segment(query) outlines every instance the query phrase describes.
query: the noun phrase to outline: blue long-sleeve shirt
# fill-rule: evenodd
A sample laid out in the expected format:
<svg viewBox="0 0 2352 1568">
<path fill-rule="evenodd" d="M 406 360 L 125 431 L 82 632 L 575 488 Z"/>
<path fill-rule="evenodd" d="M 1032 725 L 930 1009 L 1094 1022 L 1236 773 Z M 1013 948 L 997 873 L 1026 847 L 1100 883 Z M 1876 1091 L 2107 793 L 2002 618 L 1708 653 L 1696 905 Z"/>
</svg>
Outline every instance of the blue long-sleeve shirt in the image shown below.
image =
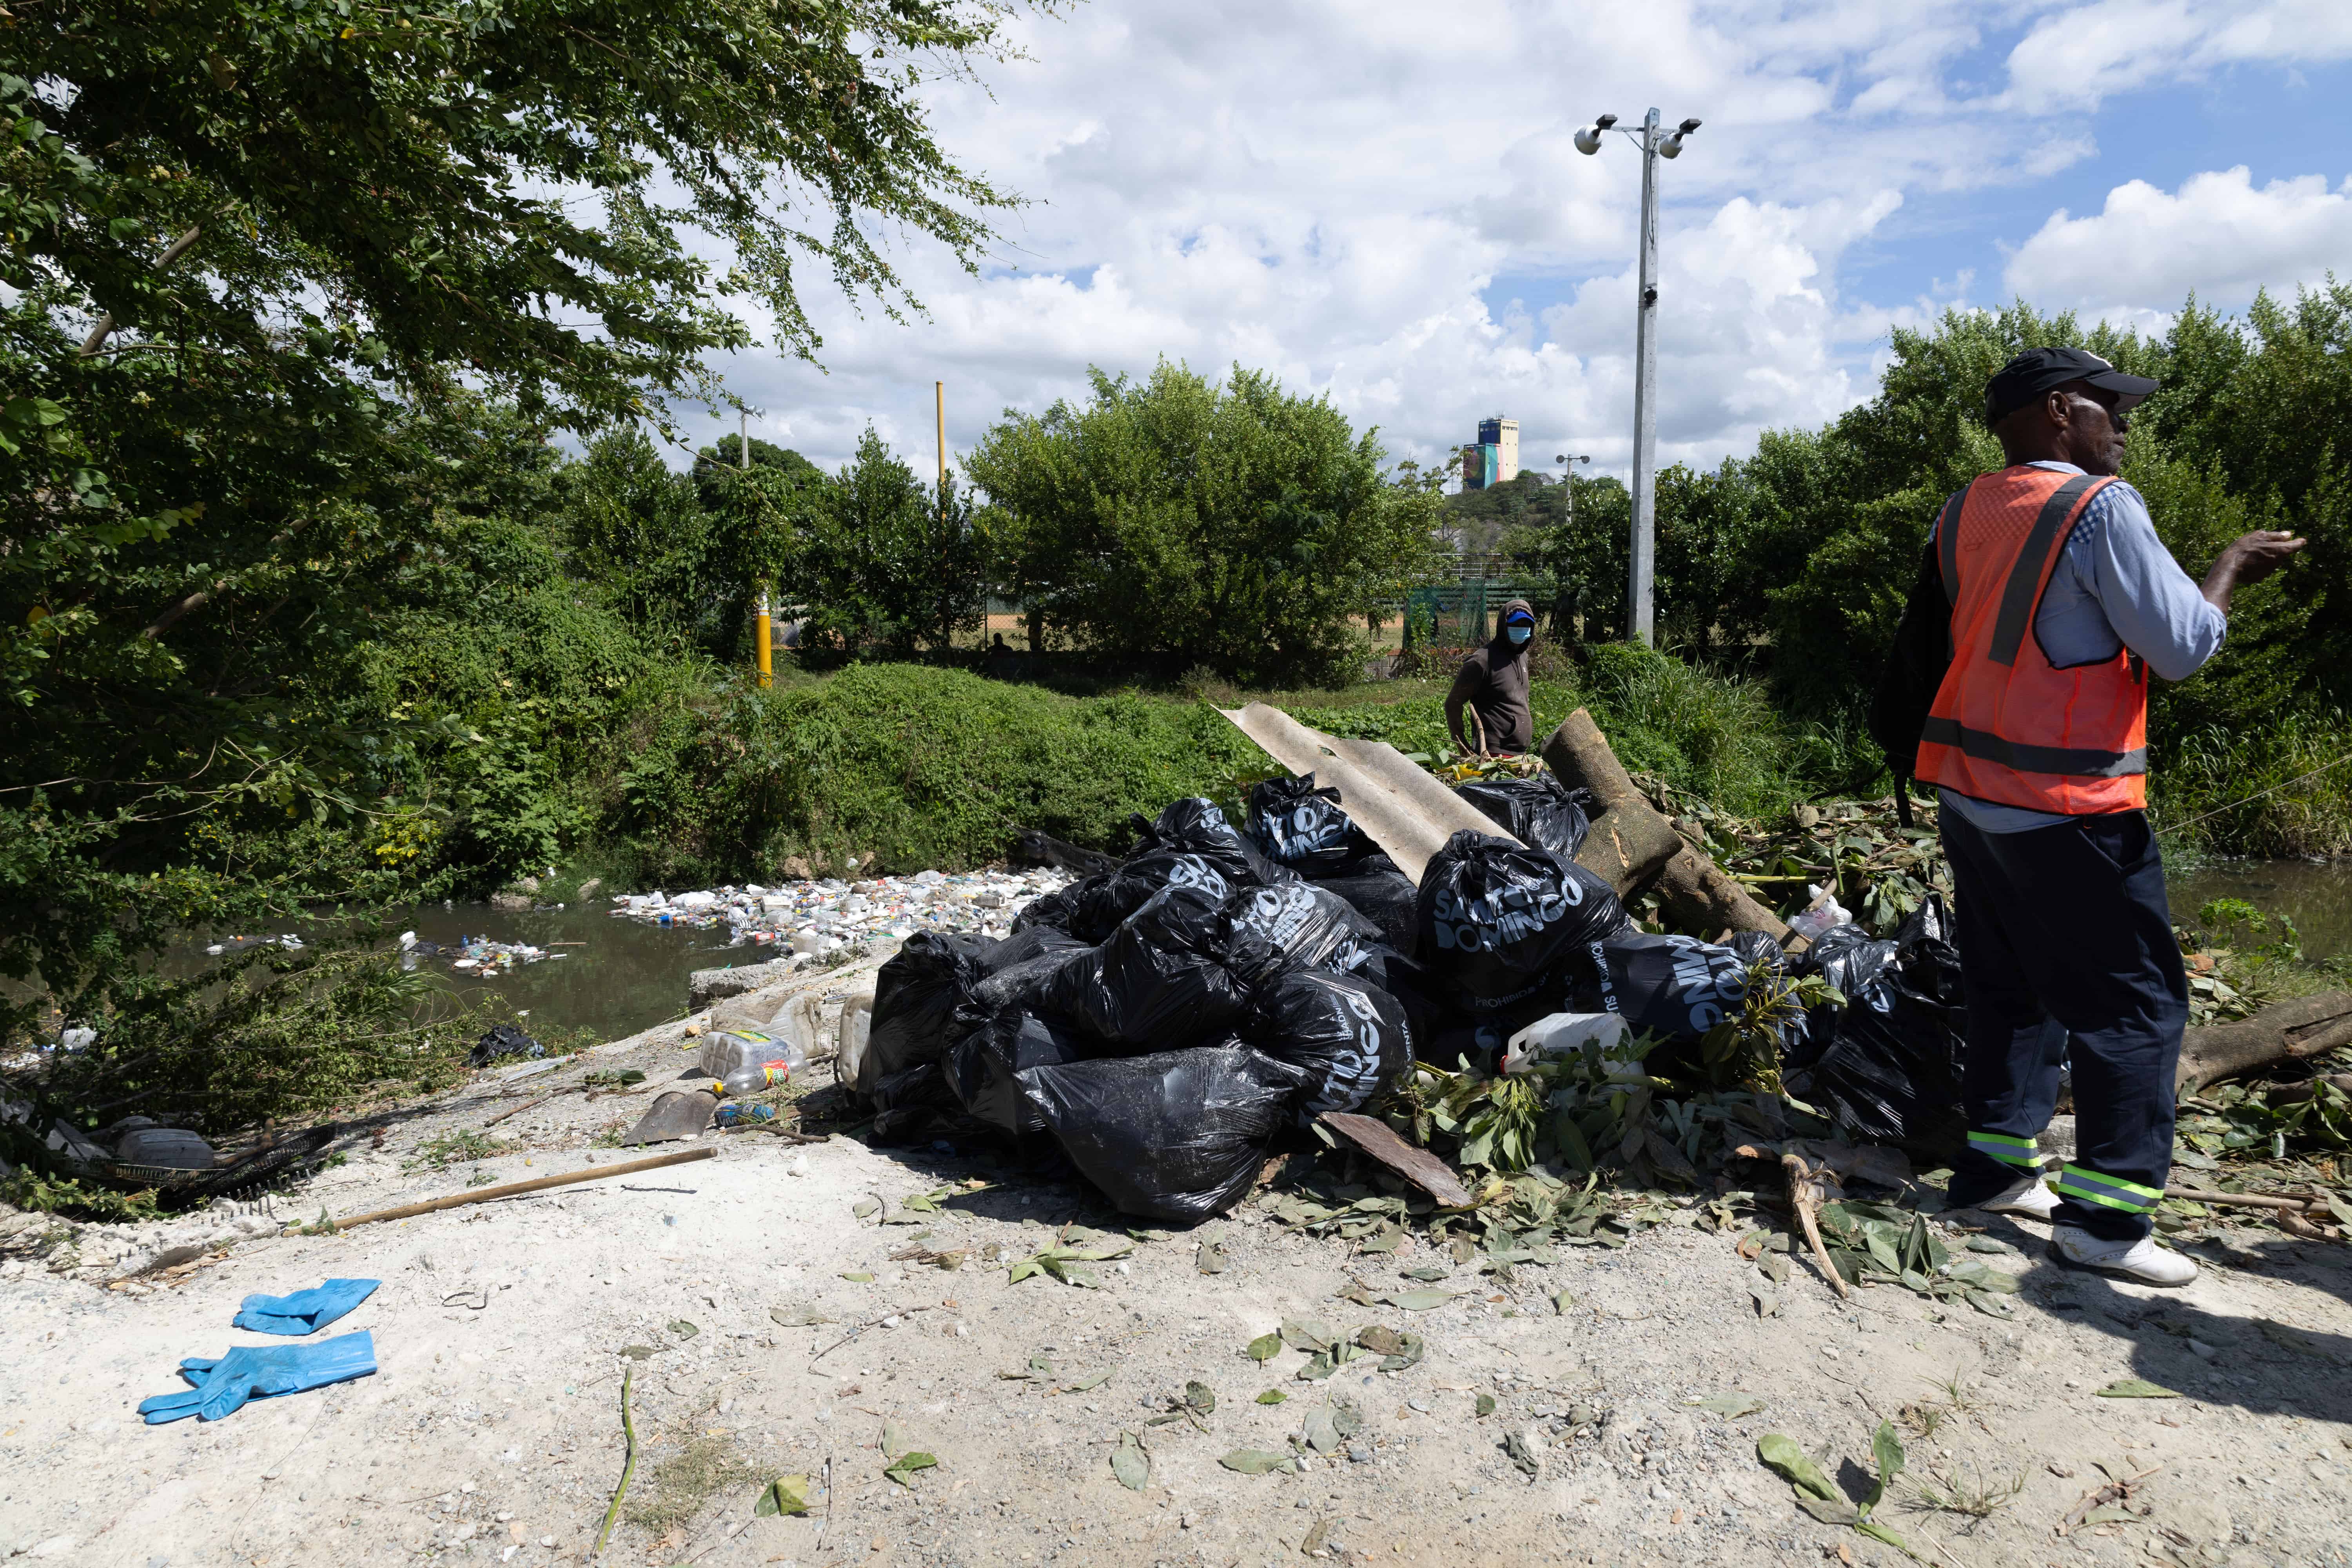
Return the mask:
<svg viewBox="0 0 2352 1568">
<path fill-rule="evenodd" d="M 2158 535 L 2145 500 L 2133 487 L 2119 480 L 2103 488 L 2077 519 L 2036 611 L 2033 631 L 2042 650 L 2056 666 L 2074 666 L 2106 660 L 2128 647 L 2156 676 L 2174 682 L 2189 677 L 2221 648 L 2226 631 L 2226 618 L 2173 558 Z M 1985 833 L 2023 831 L 2068 821 L 2068 816 L 1986 802 L 1939 788 L 1940 801 Z M 2031 466 L 2070 476 L 2084 472 L 2073 464 L 2043 460 Z"/>
</svg>

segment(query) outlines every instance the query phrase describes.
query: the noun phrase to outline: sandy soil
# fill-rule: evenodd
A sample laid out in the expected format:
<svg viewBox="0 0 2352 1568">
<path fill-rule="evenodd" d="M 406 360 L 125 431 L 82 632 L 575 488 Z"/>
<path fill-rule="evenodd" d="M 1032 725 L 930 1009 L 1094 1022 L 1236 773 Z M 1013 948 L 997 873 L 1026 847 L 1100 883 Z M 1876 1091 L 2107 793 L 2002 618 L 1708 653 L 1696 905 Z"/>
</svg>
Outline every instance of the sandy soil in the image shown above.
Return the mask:
<svg viewBox="0 0 2352 1568">
<path fill-rule="evenodd" d="M 1496 1282 L 1464 1266 L 1441 1286 L 1457 1298 L 1419 1313 L 1337 1300 L 1350 1278 L 1395 1290 L 1401 1270 L 1452 1262 L 1423 1245 L 1384 1258 L 1286 1230 L 1253 1205 L 1193 1234 L 1127 1229 L 1077 1186 L 1020 1178 L 979 1147 L 879 1151 L 843 1138 L 803 1148 L 758 1133 L 713 1137 L 712 1160 L 332 1235 L 278 1235 L 278 1223 L 367 1209 L 638 1155 L 595 1144 L 646 1100 L 567 1094 L 488 1130 L 512 1149 L 437 1168 L 416 1151 L 597 1068 L 677 1070 L 674 1027 L 511 1084 L 409 1109 L 264 1215 L 209 1214 L 160 1227 L 72 1226 L 26 1215 L 0 1225 L 0 1557 L 121 1566 L 583 1561 L 623 1470 L 619 1391 L 628 1368 L 640 1459 L 604 1562 L 711 1564 L 1278 1563 L 1315 1552 L 1360 1563 L 1899 1563 L 1895 1548 L 1805 1516 L 1754 1454 L 1759 1434 L 1784 1432 L 1852 1485 L 1881 1418 L 1904 1419 L 1914 1470 L 2022 1490 L 1982 1521 L 1891 1502 L 1882 1517 L 1927 1560 L 1957 1564 L 2343 1563 L 2352 1530 L 2352 1251 L 2246 1236 L 2209 1245 L 2200 1281 L 2170 1294 L 2062 1273 L 2041 1261 L 2039 1227 L 1996 1225 L 2024 1285 L 2012 1322 L 1878 1288 L 1844 1305 L 1799 1264 L 1779 1317 L 1757 1317 L 1733 1234 L 1674 1224 Z M 247 1292 L 285 1293 L 338 1275 L 378 1278 L 383 1288 L 329 1333 L 373 1331 L 379 1373 L 337 1388 L 252 1404 L 219 1424 L 141 1425 L 137 1401 L 176 1387 L 175 1360 L 264 1340 L 228 1326 Z M 1298 1379 L 1299 1351 L 1259 1365 L 1244 1347 L 1289 1317 L 1412 1329 L 1428 1346 L 1421 1363 L 1391 1375 L 1360 1360 L 1321 1384 Z M 1074 1219 L 1134 1248 L 1087 1289 L 1005 1271 Z M 1291 1473 L 1238 1474 L 1218 1459 L 1244 1447 L 1278 1453 L 1334 1400 L 1361 1414 L 1354 1436 Z M 2144 1479 L 2119 1516 L 2053 1535 L 2105 1467 Z M 810 1518 L 753 1517 L 761 1483 L 785 1473 L 813 1478 Z M 1141 1494 L 1120 1486 L 1108 1461 L 1123 1431 L 1141 1434 L 1152 1463 Z M 885 1433 L 939 1459 L 904 1487 L 886 1477 Z M 1151 1426 L 1192 1380 L 1215 1392 L 1206 1419 Z M 2180 1399 L 2099 1398 L 2123 1376 L 2181 1390 Z M 1731 1420 L 1690 1402 L 1738 1392 L 1764 1404 Z M 898 1255 L 916 1248 L 971 1255 L 951 1272 Z M 902 1210 L 903 1198 L 954 1188 L 935 1214 Z M 1530 1479 L 1504 1449 L 1516 1432 L 1540 1467 Z M 1207 1240 L 1226 1253 L 1222 1273 L 1200 1271 Z"/>
</svg>

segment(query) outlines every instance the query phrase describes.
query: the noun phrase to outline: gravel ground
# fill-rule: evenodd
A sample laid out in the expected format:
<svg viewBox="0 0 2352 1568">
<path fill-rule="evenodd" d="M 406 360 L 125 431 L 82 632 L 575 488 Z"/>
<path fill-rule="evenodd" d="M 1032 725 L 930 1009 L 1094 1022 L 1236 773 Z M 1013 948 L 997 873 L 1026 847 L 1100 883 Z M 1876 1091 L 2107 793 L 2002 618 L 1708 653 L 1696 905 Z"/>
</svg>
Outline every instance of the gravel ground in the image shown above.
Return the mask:
<svg viewBox="0 0 2352 1568">
<path fill-rule="evenodd" d="M 403 1109 L 267 1212 L 222 1210 L 158 1226 L 72 1226 L 34 1215 L 0 1219 L 0 1553 L 68 1563 L 154 1565 L 583 1561 L 622 1471 L 621 1379 L 628 1369 L 640 1458 L 605 1561 L 653 1564 L 1277 1563 L 1316 1554 L 1361 1563 L 1766 1563 L 1904 1561 L 1893 1547 L 1803 1515 L 1754 1452 L 1761 1433 L 1784 1432 L 1851 1486 L 1881 1418 L 1901 1425 L 1915 1470 L 2019 1492 L 1984 1520 L 1916 1508 L 1906 1486 L 1883 1516 L 1925 1560 L 1960 1564 L 2341 1563 L 2352 1510 L 2352 1251 L 2247 1234 L 2210 1243 L 2200 1281 L 2171 1294 L 2059 1272 L 2042 1261 L 2040 1227 L 1997 1225 L 2024 1285 L 2011 1322 L 1879 1288 L 1843 1305 L 1800 1263 L 1776 1318 L 1757 1318 L 1733 1235 L 1674 1225 L 1494 1279 L 1454 1268 L 1446 1305 L 1417 1313 L 1337 1300 L 1351 1278 L 1393 1290 L 1402 1269 L 1454 1265 L 1423 1245 L 1379 1258 L 1284 1229 L 1253 1205 L 1192 1233 L 1129 1229 L 1076 1185 L 1024 1176 L 979 1145 L 877 1151 L 844 1136 L 801 1147 L 759 1132 L 711 1138 L 711 1160 L 331 1235 L 278 1234 L 280 1223 L 372 1209 L 640 1155 L 605 1146 L 647 1100 L 566 1093 L 485 1129 L 490 1118 L 599 1069 L 677 1070 L 683 1028 L 670 1025 L 532 1077 Z M 228 1326 L 245 1293 L 286 1293 L 335 1275 L 382 1279 L 375 1296 L 329 1332 L 373 1331 L 379 1373 L 333 1389 L 254 1404 L 221 1423 L 142 1426 L 137 1400 L 175 1387 L 174 1361 L 258 1340 Z M 1302 1381 L 1298 1350 L 1260 1365 L 1244 1348 L 1290 1317 L 1412 1330 L 1427 1342 L 1418 1365 Z M 1099 1289 L 1005 1272 L 1070 1223 L 1131 1253 L 1097 1265 Z M 1336 1402 L 1361 1416 L 1352 1437 L 1286 1472 L 1241 1475 L 1218 1461 L 1241 1448 L 1280 1453 Z M 2148 1473 L 2119 1511 L 2057 1538 L 2057 1524 L 2105 1475 Z M 788 1473 L 811 1477 L 811 1517 L 754 1517 L 760 1486 Z M 1120 1486 L 1108 1461 L 1123 1433 L 1139 1433 L 1151 1461 L 1142 1492 Z M 1152 1426 L 1192 1381 L 1214 1392 L 1213 1412 Z M 937 1456 L 904 1487 L 887 1478 L 885 1443 Z M 2180 1399 L 2099 1398 L 2123 1376 L 2179 1389 Z M 1763 1404 L 1729 1418 L 1690 1402 L 1731 1394 Z M 782 999 L 774 989 L 718 1005 L 761 1017 Z M 836 996 L 871 982 L 855 967 L 815 982 Z M 951 1272 L 905 1254 L 964 1252 Z M 1532 1478 L 1505 1450 L 1512 1433 L 1527 1445 Z M 1200 1271 L 1207 1241 L 1223 1249 L 1223 1272 Z"/>
</svg>

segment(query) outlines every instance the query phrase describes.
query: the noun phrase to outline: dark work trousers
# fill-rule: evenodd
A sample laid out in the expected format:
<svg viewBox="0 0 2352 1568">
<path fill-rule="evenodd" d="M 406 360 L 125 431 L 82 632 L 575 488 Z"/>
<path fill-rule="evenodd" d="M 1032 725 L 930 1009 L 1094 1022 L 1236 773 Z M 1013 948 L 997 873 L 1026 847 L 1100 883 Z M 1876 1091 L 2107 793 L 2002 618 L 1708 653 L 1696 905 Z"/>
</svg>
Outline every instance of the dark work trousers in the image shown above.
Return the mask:
<svg viewBox="0 0 2352 1568">
<path fill-rule="evenodd" d="M 2060 1174 L 2058 1220 L 2104 1238 L 2132 1241 L 2147 1234 L 2169 1170 L 2173 1147 L 2175 1068 L 2188 1015 L 2186 976 L 2168 914 L 2160 855 L 2144 812 L 2129 810 L 2017 833 L 1985 834 L 1948 807 L 1940 813 L 1943 842 L 1955 876 L 1958 942 L 1969 1016 L 1963 1092 L 1970 1142 L 1951 1179 L 1949 1201 L 1957 1207 L 1988 1199 L 2033 1166 L 2035 1142 L 2057 1103 L 2061 1053 L 2070 1046 L 2077 1152 Z"/>
</svg>

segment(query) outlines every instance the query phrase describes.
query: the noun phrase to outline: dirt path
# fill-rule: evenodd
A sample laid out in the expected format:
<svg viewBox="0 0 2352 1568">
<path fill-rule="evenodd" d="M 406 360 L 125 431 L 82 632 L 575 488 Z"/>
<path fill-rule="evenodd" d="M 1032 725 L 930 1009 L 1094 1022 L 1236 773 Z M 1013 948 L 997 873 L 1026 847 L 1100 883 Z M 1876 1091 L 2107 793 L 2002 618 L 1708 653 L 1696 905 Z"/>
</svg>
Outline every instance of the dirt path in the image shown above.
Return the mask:
<svg viewBox="0 0 2352 1568">
<path fill-rule="evenodd" d="M 1760 1433 L 1784 1432 L 1850 1482 L 1881 1418 L 1902 1420 L 1914 1470 L 2021 1492 L 1984 1521 L 1890 1504 L 1884 1517 L 1927 1560 L 1948 1563 L 2342 1563 L 2352 1510 L 2352 1251 L 2321 1244 L 2219 1243 L 2199 1284 L 2171 1295 L 2061 1273 L 2040 1261 L 2040 1236 L 2004 1228 L 2031 1256 L 1990 1258 L 2024 1279 L 2013 1322 L 1878 1288 L 1843 1306 L 1800 1264 L 1776 1318 L 1757 1318 L 1733 1236 L 1672 1225 L 1519 1270 L 1507 1287 L 1423 1247 L 1380 1258 L 1283 1229 L 1254 1207 L 1189 1236 L 1149 1231 L 1088 1289 L 1004 1271 L 1073 1217 L 1132 1240 L 1076 1187 L 1013 1179 L 977 1150 L 873 1151 L 845 1138 L 802 1149 L 754 1133 L 722 1139 L 712 1161 L 336 1235 L 215 1238 L 205 1259 L 113 1289 L 105 1254 L 153 1257 L 156 1240 L 15 1221 L 0 1281 L 0 1556 L 119 1567 L 583 1560 L 622 1469 L 621 1369 L 630 1366 L 641 1460 L 606 1562 L 632 1563 L 1277 1563 L 1307 1545 L 1352 1561 L 1741 1564 L 1904 1561 L 1893 1547 L 1803 1516 L 1754 1453 Z M 476 1169 L 501 1182 L 631 1157 L 593 1140 L 645 1100 L 564 1096 L 489 1129 L 516 1148 L 436 1170 L 416 1151 L 526 1102 L 520 1085 L 503 1100 L 471 1096 L 410 1119 L 278 1203 L 280 1217 L 353 1212 L 463 1189 Z M 339 1388 L 253 1404 L 219 1424 L 140 1425 L 136 1402 L 176 1386 L 175 1360 L 257 1340 L 228 1326 L 245 1293 L 293 1291 L 334 1275 L 381 1278 L 383 1289 L 328 1333 L 373 1331 L 380 1372 Z M 1261 1366 L 1244 1348 L 1289 1317 L 1413 1331 L 1427 1342 L 1420 1363 L 1388 1374 L 1369 1356 L 1312 1384 L 1295 1349 Z M 1238 1474 L 1218 1461 L 1238 1448 L 1278 1453 L 1334 1400 L 1361 1415 L 1353 1436 L 1289 1473 Z M 1386 1291 L 1436 1263 L 1454 1300 L 1418 1313 L 1336 1299 L 1351 1276 Z M 2123 1514 L 2053 1537 L 2105 1466 L 2147 1477 Z M 812 1518 L 753 1518 L 760 1484 L 788 1472 L 814 1478 Z M 555 1087 L 594 1067 L 677 1070 L 674 1047 L 646 1043 L 568 1065 L 537 1081 Z M 1152 1464 L 1145 1491 L 1122 1488 L 1108 1461 L 1122 1430 L 1142 1433 Z M 940 1461 L 902 1486 L 886 1478 L 885 1427 Z M 1192 1380 L 1214 1391 L 1213 1414 L 1148 1427 Z M 2095 1391 L 2126 1376 L 2182 1390 L 2182 1399 L 2108 1400 Z M 1731 1419 L 1689 1402 L 1735 1393 L 1763 1404 Z M 953 1272 L 895 1256 L 913 1248 L 971 1255 Z M 900 1201 L 981 1181 L 925 1215 Z M 1504 1450 L 1511 1432 L 1529 1439 L 1533 1479 Z M 1199 1271 L 1202 1241 L 1223 1244 L 1223 1272 Z M 818 1360 L 852 1325 L 898 1313 Z"/>
</svg>

